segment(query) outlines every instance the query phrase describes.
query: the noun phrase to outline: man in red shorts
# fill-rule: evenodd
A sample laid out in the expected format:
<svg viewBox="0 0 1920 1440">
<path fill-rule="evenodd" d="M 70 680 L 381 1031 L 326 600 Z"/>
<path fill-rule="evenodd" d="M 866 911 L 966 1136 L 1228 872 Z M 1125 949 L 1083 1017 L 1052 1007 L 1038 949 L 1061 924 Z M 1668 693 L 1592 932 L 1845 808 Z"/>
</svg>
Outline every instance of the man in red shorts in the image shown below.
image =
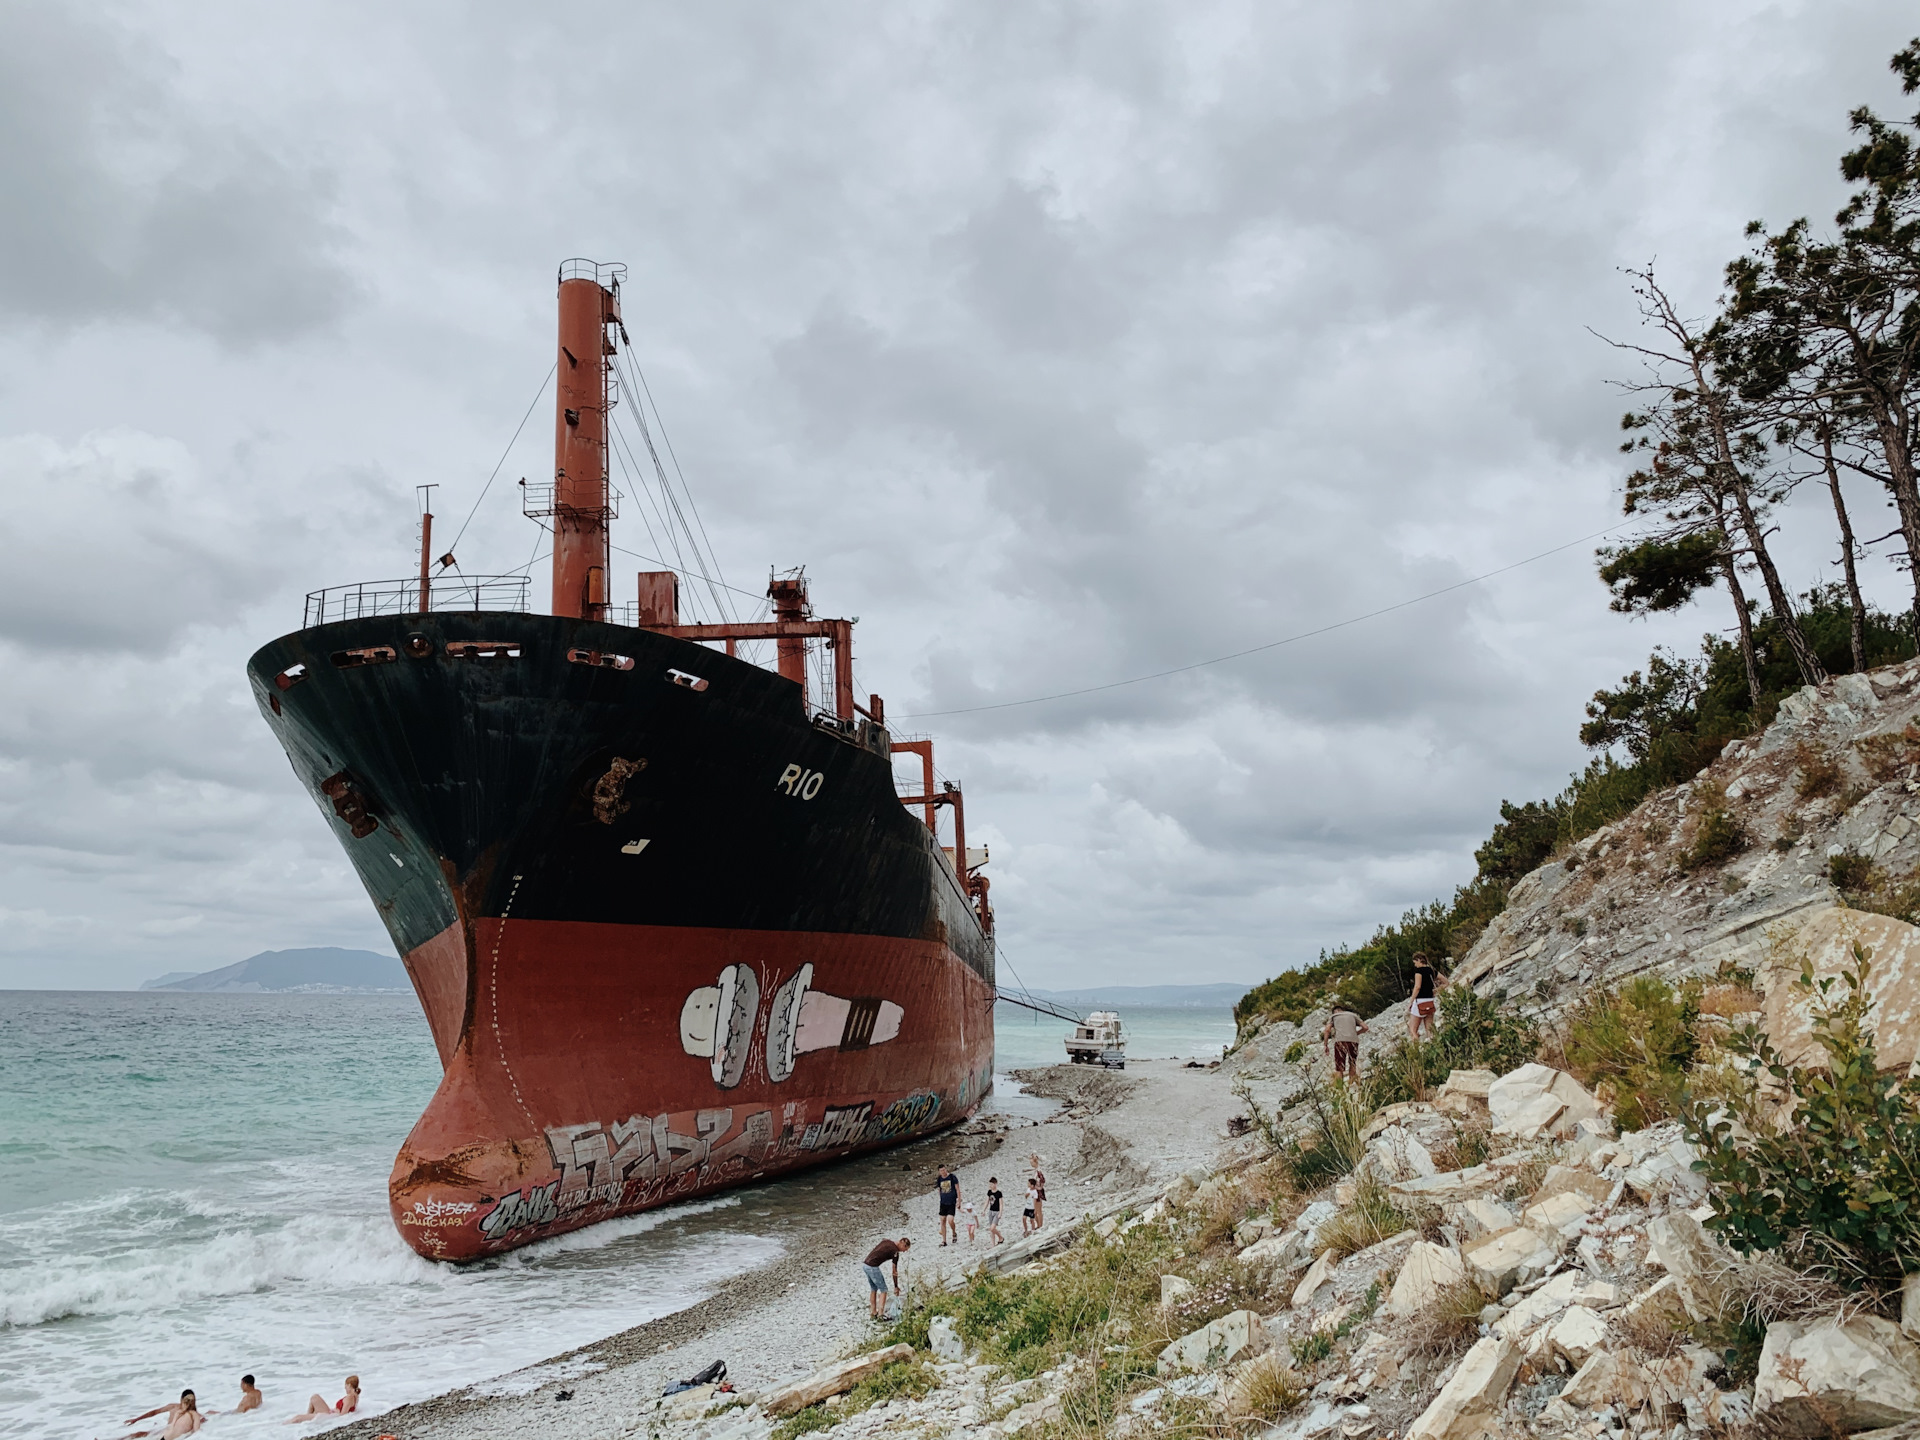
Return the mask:
<svg viewBox="0 0 1920 1440">
<path fill-rule="evenodd" d="M 1325 1054 L 1330 1040 L 1335 1072 L 1356 1085 L 1358 1081 L 1358 1043 L 1360 1034 L 1367 1033 L 1368 1027 L 1357 1014 L 1343 1005 L 1340 997 L 1336 996 L 1332 999 L 1332 1011 L 1323 1029 L 1323 1054 Z"/>
</svg>

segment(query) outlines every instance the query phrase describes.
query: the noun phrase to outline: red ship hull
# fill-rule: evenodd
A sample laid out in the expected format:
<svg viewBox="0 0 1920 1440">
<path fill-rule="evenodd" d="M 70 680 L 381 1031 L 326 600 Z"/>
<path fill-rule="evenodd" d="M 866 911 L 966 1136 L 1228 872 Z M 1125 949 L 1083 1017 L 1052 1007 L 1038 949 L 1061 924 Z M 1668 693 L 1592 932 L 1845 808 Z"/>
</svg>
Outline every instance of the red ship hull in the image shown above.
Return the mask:
<svg viewBox="0 0 1920 1440">
<path fill-rule="evenodd" d="M 992 990 L 942 944 L 871 936 L 509 920 L 478 921 L 470 948 L 457 925 L 405 956 L 446 1067 L 441 1085 L 399 1152 L 389 1186 L 394 1221 L 412 1248 L 436 1260 L 469 1261 L 586 1224 L 675 1202 L 957 1123 L 971 1113 L 992 1083 Z M 683 1024 L 690 998 L 729 974 L 756 990 L 736 1079 L 688 1047 Z M 783 1043 L 779 1007 L 793 1008 L 790 982 L 810 965 L 802 1008 L 811 1012 L 782 1080 L 770 1074 L 768 1048 Z"/>
</svg>

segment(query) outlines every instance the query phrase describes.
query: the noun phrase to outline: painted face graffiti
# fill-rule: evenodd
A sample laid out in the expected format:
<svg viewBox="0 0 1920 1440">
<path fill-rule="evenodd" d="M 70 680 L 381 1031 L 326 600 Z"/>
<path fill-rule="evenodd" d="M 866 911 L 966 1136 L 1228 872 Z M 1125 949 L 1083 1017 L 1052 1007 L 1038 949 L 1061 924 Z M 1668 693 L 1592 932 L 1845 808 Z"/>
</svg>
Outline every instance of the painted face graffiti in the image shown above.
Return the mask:
<svg viewBox="0 0 1920 1440">
<path fill-rule="evenodd" d="M 767 1078 L 778 1084 L 791 1078 L 799 1055 L 827 1048 L 848 1053 L 887 1043 L 898 1037 L 905 1012 L 899 1004 L 877 997 L 841 997 L 810 989 L 815 967 L 808 962 L 776 988 L 765 1021 Z M 683 1051 L 709 1061 L 715 1084 L 732 1089 L 745 1076 L 759 1013 L 761 980 L 749 966 L 736 964 L 722 969 L 715 985 L 696 988 L 687 995 L 679 1018 Z"/>
</svg>

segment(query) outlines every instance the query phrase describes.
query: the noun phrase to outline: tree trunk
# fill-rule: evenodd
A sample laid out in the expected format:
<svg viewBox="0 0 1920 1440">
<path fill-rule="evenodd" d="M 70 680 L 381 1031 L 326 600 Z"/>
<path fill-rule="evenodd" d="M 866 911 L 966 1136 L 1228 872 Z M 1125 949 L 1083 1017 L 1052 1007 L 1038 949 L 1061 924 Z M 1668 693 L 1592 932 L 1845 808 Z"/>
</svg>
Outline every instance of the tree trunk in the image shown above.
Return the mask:
<svg viewBox="0 0 1920 1440">
<path fill-rule="evenodd" d="M 1725 394 L 1709 383 L 1697 350 L 1690 355 L 1698 394 L 1707 400 L 1714 441 L 1725 489 L 1736 505 L 1751 554 L 1761 574 L 1775 618 L 1787 640 L 1804 683 L 1817 686 L 1829 677 L 1802 632 L 1766 545 L 1764 533 L 1754 513 L 1749 490 L 1732 453 L 1723 406 Z"/>
<path fill-rule="evenodd" d="M 1910 441 L 1910 418 L 1897 398 L 1890 396 L 1872 379 L 1875 368 L 1863 339 L 1849 328 L 1848 333 L 1854 355 L 1856 376 L 1862 381 L 1885 462 L 1887 483 L 1895 499 L 1915 591 L 1913 611 L 1916 624 L 1916 642 L 1920 644 L 1920 486 L 1916 480 Z"/>
<path fill-rule="evenodd" d="M 1720 558 L 1721 570 L 1734 603 L 1738 620 L 1739 641 L 1749 688 L 1751 707 L 1756 710 L 1760 703 L 1761 689 L 1752 635 L 1751 618 L 1744 593 L 1737 578 L 1735 553 L 1729 545 Z"/>
<path fill-rule="evenodd" d="M 1841 536 L 1843 570 L 1850 606 L 1850 640 L 1852 664 L 1855 674 L 1867 669 L 1864 642 L 1864 603 L 1857 579 L 1855 542 L 1833 455 L 1831 431 L 1823 425 L 1822 438 L 1827 479 Z"/>
</svg>

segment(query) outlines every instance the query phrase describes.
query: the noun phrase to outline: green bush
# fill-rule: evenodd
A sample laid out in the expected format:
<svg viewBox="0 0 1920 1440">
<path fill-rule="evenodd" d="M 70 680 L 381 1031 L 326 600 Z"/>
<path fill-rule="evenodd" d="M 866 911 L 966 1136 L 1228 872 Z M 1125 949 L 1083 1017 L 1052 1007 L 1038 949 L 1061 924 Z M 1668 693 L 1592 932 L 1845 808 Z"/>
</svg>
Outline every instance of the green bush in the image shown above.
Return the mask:
<svg viewBox="0 0 1920 1440">
<path fill-rule="evenodd" d="M 1502 989 L 1481 997 L 1469 985 L 1448 985 L 1439 994 L 1438 1019 L 1432 1040 L 1420 1043 L 1404 1037 L 1374 1058 L 1363 1078 L 1369 1104 L 1374 1108 L 1422 1097 L 1427 1089 L 1442 1084 L 1453 1069 L 1491 1069 L 1502 1074 L 1535 1058 L 1540 1044 L 1536 1028 L 1508 1004 L 1508 994 Z"/>
<path fill-rule="evenodd" d="M 1724 863 L 1746 847 L 1748 838 L 1738 818 L 1721 804 L 1714 803 L 1709 805 L 1698 824 L 1693 843 L 1682 858 L 1683 868 L 1691 871 Z"/>
<path fill-rule="evenodd" d="M 1861 892 L 1868 889 L 1874 878 L 1874 866 L 1871 858 L 1851 850 L 1847 850 L 1829 857 L 1828 865 L 1829 877 L 1834 886 L 1844 892 Z"/>
<path fill-rule="evenodd" d="M 1741 1251 L 1785 1251 L 1800 1268 L 1824 1274 L 1851 1289 L 1897 1286 L 1903 1274 L 1920 1268 L 1920 1080 L 1880 1075 L 1869 1017 L 1875 1004 L 1866 990 L 1870 959 L 1856 944 L 1854 962 L 1838 994 L 1830 977 L 1815 984 L 1805 967 L 1798 984 L 1813 997 L 1811 1037 L 1826 1054 L 1825 1067 L 1789 1065 L 1755 1025 L 1736 1030 L 1726 1045 L 1743 1060 L 1744 1085 L 1727 1106 L 1699 1098 L 1685 1107 L 1687 1133 L 1703 1154 L 1694 1167 L 1708 1179 L 1715 1214 L 1706 1224 Z M 1777 1122 L 1766 1103 L 1765 1091 L 1784 1094 L 1789 1114 Z"/>
<path fill-rule="evenodd" d="M 1689 982 L 1678 991 L 1661 979 L 1642 975 L 1617 989 L 1599 992 L 1578 1003 L 1570 1013 L 1565 1048 L 1569 1071 L 1586 1086 L 1611 1094 L 1615 1121 L 1622 1130 L 1638 1130 L 1681 1112 L 1686 1080 L 1698 1047 L 1696 1031 L 1702 989 L 1698 982 Z"/>
</svg>

